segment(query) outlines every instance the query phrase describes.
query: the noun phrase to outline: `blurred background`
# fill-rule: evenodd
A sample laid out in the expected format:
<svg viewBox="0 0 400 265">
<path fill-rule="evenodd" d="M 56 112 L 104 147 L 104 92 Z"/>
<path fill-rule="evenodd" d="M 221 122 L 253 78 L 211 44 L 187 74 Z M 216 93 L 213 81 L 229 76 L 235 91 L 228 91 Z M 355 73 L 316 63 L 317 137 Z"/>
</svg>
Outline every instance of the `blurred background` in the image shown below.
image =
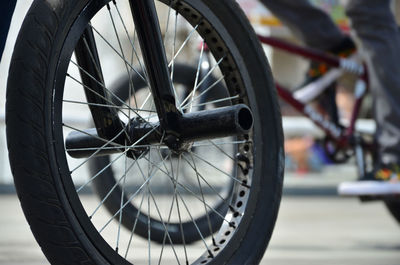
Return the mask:
<svg viewBox="0 0 400 265">
<path fill-rule="evenodd" d="M 400 227 L 380 202 L 361 204 L 357 199 L 339 198 L 336 194 L 337 184 L 343 181 L 357 179 L 355 163 L 351 158 L 347 163 L 338 165 L 333 163 L 323 150 L 323 132 L 288 106 L 282 103 L 283 122 L 285 134 L 286 169 L 282 207 L 275 232 L 262 264 L 400 264 Z M 5 115 L 4 111 L 7 74 L 14 43 L 22 21 L 32 1 L 28 0 L 18 0 L 4 53 L 0 65 L 0 151 L 0 264 L 46 264 L 44 257 L 35 242 L 21 211 L 14 189 L 12 177 L 8 163 L 4 123 Z M 303 82 L 305 72 L 308 68 L 309 62 L 265 46 L 265 51 L 271 65 L 274 76 L 283 86 L 294 87 Z M 291 34 L 271 13 L 255 0 L 238 0 L 258 32 L 297 42 Z M 329 13 L 344 31 L 350 31 L 349 22 L 345 15 L 341 0 L 314 0 L 313 2 Z M 346 77 L 338 83 L 338 103 L 343 111 L 342 116 L 349 115 L 353 103 L 352 78 Z M 375 128 L 374 122 L 367 115 L 357 125 L 361 130 L 373 132 Z M 77 123 L 84 122 L 86 118 L 71 114 L 70 120 Z M 398 1 L 393 1 L 393 11 L 400 16 Z M 366 110 L 369 103 L 367 99 Z"/>
</svg>

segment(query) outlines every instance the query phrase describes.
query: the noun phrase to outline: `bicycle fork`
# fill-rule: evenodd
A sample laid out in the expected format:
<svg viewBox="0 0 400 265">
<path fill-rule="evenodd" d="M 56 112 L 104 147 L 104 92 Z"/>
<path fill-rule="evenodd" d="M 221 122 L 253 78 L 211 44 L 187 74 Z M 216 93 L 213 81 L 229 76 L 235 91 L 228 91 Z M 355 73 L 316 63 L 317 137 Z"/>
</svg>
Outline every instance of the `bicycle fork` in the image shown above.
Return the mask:
<svg viewBox="0 0 400 265">
<path fill-rule="evenodd" d="M 123 124 L 114 108 L 104 108 L 107 102 L 111 102 L 109 93 L 105 87 L 92 29 L 90 25 L 84 32 L 75 49 L 78 63 L 80 67 L 82 80 L 87 100 L 94 105 L 90 108 L 96 128 L 81 132 L 74 132 L 67 136 L 66 143 L 67 149 L 76 149 L 68 152 L 72 157 L 86 157 L 94 153 L 90 151 L 76 151 L 85 147 L 102 147 L 105 139 L 121 145 L 127 141 L 130 146 L 145 138 L 150 142 L 156 142 L 164 144 L 175 151 L 182 151 L 189 146 L 188 142 L 198 140 L 224 137 L 238 135 L 249 132 L 253 125 L 253 116 L 251 111 L 247 106 L 242 104 L 220 108 L 213 110 L 204 110 L 187 114 L 182 113 L 176 106 L 173 86 L 170 75 L 154 0 L 129 0 L 130 6 L 140 46 L 142 51 L 148 85 L 152 93 L 159 120 L 159 123 L 150 123 L 141 119 L 133 119 L 127 124 Z M 123 151 L 118 149 L 96 152 L 97 156 Z M 124 129 L 125 134 L 115 137 Z M 99 103 L 104 107 L 95 107 Z"/>
</svg>

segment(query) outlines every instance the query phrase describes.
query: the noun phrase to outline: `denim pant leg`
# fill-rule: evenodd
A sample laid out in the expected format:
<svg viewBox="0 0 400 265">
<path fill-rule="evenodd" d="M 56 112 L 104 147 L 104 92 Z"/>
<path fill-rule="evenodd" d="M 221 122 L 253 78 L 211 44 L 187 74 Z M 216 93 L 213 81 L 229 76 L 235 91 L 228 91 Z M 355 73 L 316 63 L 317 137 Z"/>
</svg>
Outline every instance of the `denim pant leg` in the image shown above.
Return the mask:
<svg viewBox="0 0 400 265">
<path fill-rule="evenodd" d="M 393 163 L 400 164 L 400 32 L 394 16 L 390 8 L 391 0 L 350 0 L 346 8 L 347 13 L 350 18 L 354 31 L 361 41 L 362 46 L 368 67 L 368 71 L 370 79 L 370 85 L 374 100 L 374 109 L 375 119 L 377 123 L 377 132 L 376 136 L 379 147 L 379 155 L 381 162 L 388 164 Z"/>
<path fill-rule="evenodd" d="M 260 0 L 265 6 L 287 26 L 291 29 L 292 32 L 308 46 L 323 50 L 327 50 L 335 46 L 341 42 L 344 36 L 328 15 L 320 9 L 315 7 L 306 0 Z"/>
</svg>

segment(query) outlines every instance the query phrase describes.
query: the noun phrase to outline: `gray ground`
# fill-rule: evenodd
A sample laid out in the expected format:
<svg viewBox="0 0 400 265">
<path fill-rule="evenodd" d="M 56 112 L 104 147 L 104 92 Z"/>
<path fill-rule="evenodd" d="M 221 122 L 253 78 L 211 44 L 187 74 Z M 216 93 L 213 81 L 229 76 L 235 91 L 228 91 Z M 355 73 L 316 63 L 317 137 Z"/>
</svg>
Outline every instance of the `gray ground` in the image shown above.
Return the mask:
<svg viewBox="0 0 400 265">
<path fill-rule="evenodd" d="M 373 203 L 362 205 L 355 199 L 343 199 L 331 196 L 288 196 L 283 199 L 279 219 L 272 240 L 261 264 L 305 264 L 309 265 L 318 264 L 350 264 L 355 265 L 378 264 L 393 265 L 400 264 L 400 227 L 390 216 L 380 203 Z M 0 264 L 5 265 L 28 264 L 48 264 L 35 242 L 21 211 L 16 195 L 0 195 Z"/>
</svg>

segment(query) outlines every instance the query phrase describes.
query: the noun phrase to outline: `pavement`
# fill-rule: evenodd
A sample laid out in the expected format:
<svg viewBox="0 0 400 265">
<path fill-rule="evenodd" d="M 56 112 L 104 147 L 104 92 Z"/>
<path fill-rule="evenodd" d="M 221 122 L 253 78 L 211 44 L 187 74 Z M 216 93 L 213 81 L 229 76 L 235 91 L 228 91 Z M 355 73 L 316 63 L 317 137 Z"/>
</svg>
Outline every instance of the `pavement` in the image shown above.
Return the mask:
<svg viewBox="0 0 400 265">
<path fill-rule="evenodd" d="M 353 181 L 357 179 L 357 171 L 354 163 L 351 160 L 350 163 L 333 165 L 324 165 L 319 171 L 299 172 L 295 172 L 287 170 L 285 173 L 283 193 L 284 195 L 293 196 L 337 196 L 337 187 L 342 182 L 349 181 Z"/>
<path fill-rule="evenodd" d="M 362 204 L 357 199 L 349 198 L 307 196 L 297 197 L 284 197 L 281 206 L 281 210 L 270 246 L 267 251 L 261 264 L 286 265 L 290 264 L 297 265 L 322 265 L 344 264 L 359 265 L 400 265 L 400 227 L 380 202 Z"/>
<path fill-rule="evenodd" d="M 362 204 L 356 199 L 346 198 L 340 198 L 332 196 L 303 196 L 284 196 L 277 224 L 268 249 L 261 264 L 288 265 L 299 265 L 303 264 L 312 265 L 346 264 L 357 265 L 400 265 L 400 227 L 388 213 L 382 204 L 378 202 Z M 48 264 L 35 241 L 24 218 L 16 195 L 0 195 L 0 265 L 30 264 L 31 265 Z M 93 200 L 93 196 L 87 194 L 87 200 Z M 144 250 L 142 255 L 147 255 Z"/>
<path fill-rule="evenodd" d="M 358 199 L 338 197 L 336 193 L 337 184 L 343 181 L 356 179 L 356 172 L 354 166 L 349 164 L 338 166 L 325 166 L 321 172 L 310 172 L 301 174 L 292 172 L 285 172 L 284 195 L 278 220 L 273 236 L 261 264 L 286 265 L 321 265 L 339 264 L 364 265 L 400 265 L 400 226 L 390 215 L 381 202 L 361 203 Z M 35 241 L 25 220 L 13 187 L 9 186 L 0 186 L 0 265 L 21 265 L 26 264 L 35 265 L 48 263 Z M 95 202 L 94 196 L 89 193 L 84 196 L 86 201 Z M 143 261 L 146 257 L 146 246 L 143 245 Z"/>
</svg>

